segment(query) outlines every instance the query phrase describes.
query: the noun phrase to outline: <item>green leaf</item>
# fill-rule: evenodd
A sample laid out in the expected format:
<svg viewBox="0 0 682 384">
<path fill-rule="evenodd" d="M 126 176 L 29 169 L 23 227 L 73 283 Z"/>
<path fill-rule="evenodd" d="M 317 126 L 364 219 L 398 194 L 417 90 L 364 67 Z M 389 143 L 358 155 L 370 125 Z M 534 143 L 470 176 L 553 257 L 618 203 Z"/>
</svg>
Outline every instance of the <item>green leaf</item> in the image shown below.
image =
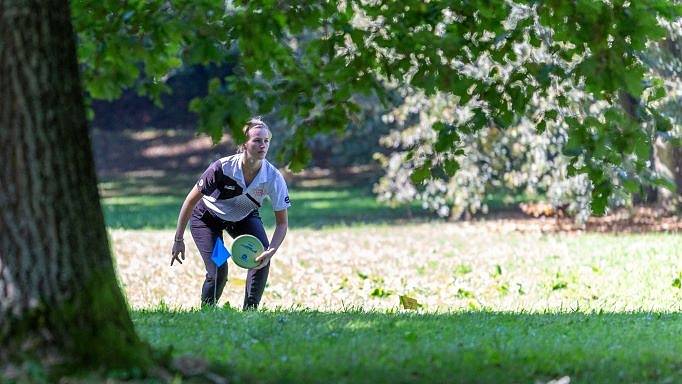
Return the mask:
<svg viewBox="0 0 682 384">
<path fill-rule="evenodd" d="M 623 186 L 627 192 L 632 193 L 636 193 L 640 191 L 640 184 L 635 180 L 630 178 L 623 180 Z"/>
<path fill-rule="evenodd" d="M 650 157 L 652 148 L 649 142 L 643 140 L 639 140 L 635 142 L 634 151 L 635 155 L 637 156 L 640 161 L 648 161 Z"/>
<path fill-rule="evenodd" d="M 556 119 L 558 115 L 558 111 L 556 110 L 549 110 L 545 112 L 545 119 L 548 119 L 553 121 L 556 120 Z"/>
<path fill-rule="evenodd" d="M 298 131 L 293 139 L 289 143 L 295 149 L 289 154 L 290 158 L 289 167 L 293 172 L 299 172 L 305 168 L 310 162 L 312 158 L 312 155 L 310 151 L 307 147 L 305 141 L 302 139 L 303 135 Z"/>
<path fill-rule="evenodd" d="M 567 156 L 579 156 L 583 151 L 583 144 L 580 139 L 581 138 L 574 135 L 570 135 L 565 145 L 562 150 L 562 153 Z"/>
<path fill-rule="evenodd" d="M 458 276 L 462 276 L 472 272 L 473 271 L 472 267 L 466 264 L 458 264 L 454 271 L 454 274 Z"/>
<path fill-rule="evenodd" d="M 665 87 L 661 85 L 662 86 L 654 86 L 651 91 L 650 95 L 648 99 L 649 102 L 653 102 L 661 99 L 667 95 L 667 93 Z"/>
<path fill-rule="evenodd" d="M 432 125 L 433 130 L 440 132 L 446 130 L 448 127 L 448 125 L 440 121 L 438 121 Z"/>
<path fill-rule="evenodd" d="M 528 101 L 529 100 L 522 88 L 514 86 L 509 90 L 509 94 L 512 99 L 512 112 L 516 112 L 518 114 L 522 114 L 525 112 Z"/>
<path fill-rule="evenodd" d="M 650 181 L 653 185 L 665 188 L 672 192 L 676 192 L 677 191 L 677 187 L 674 181 L 671 180 L 665 177 L 657 176 L 659 177 L 655 177 Z"/>
<path fill-rule="evenodd" d="M 508 110 L 505 108 L 506 109 L 502 109 L 498 110 L 498 114 L 495 117 L 495 121 L 502 129 L 509 127 L 513 122 L 514 117 L 514 113 L 512 111 Z"/>
<path fill-rule="evenodd" d="M 436 127 L 434 123 L 434 128 L 437 129 L 438 134 L 434 147 L 437 153 L 442 153 L 450 151 L 452 148 L 458 144 L 460 140 L 460 136 L 454 127 L 447 125 L 439 125 Z"/>
<path fill-rule="evenodd" d="M 392 293 L 382 288 L 375 288 L 370 294 L 370 296 L 380 298 L 384 298 L 390 296 Z"/>
<path fill-rule="evenodd" d="M 220 79 L 216 78 L 213 78 L 209 81 L 208 86 L 208 93 L 210 94 L 218 93 L 222 85 Z"/>
<path fill-rule="evenodd" d="M 583 168 L 576 168 L 575 165 L 577 163 L 578 159 L 577 157 L 572 157 L 574 158 L 571 158 L 568 165 L 567 166 L 567 176 L 572 177 L 573 177 L 583 172 Z"/>
<path fill-rule="evenodd" d="M 449 177 L 453 177 L 456 173 L 459 170 L 460 166 L 458 161 L 454 159 L 447 159 L 443 161 L 443 168 Z"/>
<path fill-rule="evenodd" d="M 416 168 L 412 171 L 411 178 L 412 182 L 416 184 L 421 184 L 430 177 L 431 167 L 430 161 L 426 164 Z"/>
<path fill-rule="evenodd" d="M 545 120 L 543 120 L 538 123 L 536 128 L 539 133 L 544 133 L 546 129 L 546 124 L 547 124 Z"/>
<path fill-rule="evenodd" d="M 533 47 L 538 48 L 540 47 L 541 43 L 541 41 L 535 33 L 531 33 L 533 34 L 530 34 L 529 42 Z"/>
<path fill-rule="evenodd" d="M 485 126 L 488 122 L 485 112 L 481 108 L 477 108 L 473 110 L 474 115 L 469 122 L 472 132 L 476 132 Z"/>
<path fill-rule="evenodd" d="M 554 283 L 552 287 L 552 290 L 559 290 L 564 289 L 568 287 L 568 283 L 564 281 L 560 281 L 555 283 Z"/>
<path fill-rule="evenodd" d="M 188 109 L 191 111 L 197 113 L 199 113 L 202 105 L 202 99 L 200 98 L 194 98 L 189 102 Z"/>
<path fill-rule="evenodd" d="M 604 215 L 606 210 L 608 199 L 611 193 L 611 187 L 610 183 L 606 182 L 602 182 L 595 187 L 592 192 L 592 198 L 591 207 L 592 213 L 598 216 Z M 594 179 L 592 184 L 595 184 Z M 589 178 L 592 179 L 592 177 Z"/>
<path fill-rule="evenodd" d="M 655 123 L 657 131 L 662 132 L 668 132 L 672 130 L 673 126 L 669 119 L 661 114 L 655 111 L 654 115 Z"/>
<path fill-rule="evenodd" d="M 639 68 L 627 69 L 623 69 L 623 79 L 627 90 L 634 98 L 641 94 L 644 88 L 643 77 L 644 73 L 643 69 L 638 67 Z"/>
</svg>

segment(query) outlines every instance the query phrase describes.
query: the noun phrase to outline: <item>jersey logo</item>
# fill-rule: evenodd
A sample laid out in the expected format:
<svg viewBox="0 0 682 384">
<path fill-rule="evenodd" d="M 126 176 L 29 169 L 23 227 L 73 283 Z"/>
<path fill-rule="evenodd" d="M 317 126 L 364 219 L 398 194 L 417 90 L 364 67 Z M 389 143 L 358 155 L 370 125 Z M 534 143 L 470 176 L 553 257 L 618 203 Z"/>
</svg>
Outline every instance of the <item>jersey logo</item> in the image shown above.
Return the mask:
<svg viewBox="0 0 682 384">
<path fill-rule="evenodd" d="M 238 196 L 242 194 L 243 188 L 238 185 L 237 181 L 229 177 L 225 176 L 220 185 L 219 194 L 217 198 L 220 200 L 224 200 L 233 198 Z"/>
<path fill-rule="evenodd" d="M 198 183 L 199 188 L 200 187 L 203 187 L 204 181 L 203 179 L 200 179 Z"/>
<path fill-rule="evenodd" d="M 284 201 L 286 201 L 284 202 L 288 204 L 290 203 L 290 199 L 289 196 L 286 196 Z"/>
</svg>

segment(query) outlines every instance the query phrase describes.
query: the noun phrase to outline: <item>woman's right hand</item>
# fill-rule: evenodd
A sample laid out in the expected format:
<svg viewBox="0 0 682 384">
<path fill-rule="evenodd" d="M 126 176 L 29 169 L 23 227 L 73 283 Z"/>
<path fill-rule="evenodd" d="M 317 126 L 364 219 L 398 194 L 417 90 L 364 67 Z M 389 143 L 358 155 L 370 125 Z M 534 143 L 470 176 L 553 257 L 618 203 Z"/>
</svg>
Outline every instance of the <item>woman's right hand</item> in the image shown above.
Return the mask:
<svg viewBox="0 0 682 384">
<path fill-rule="evenodd" d="M 194 185 L 186 197 L 180 210 L 177 224 L 172 252 L 171 267 L 176 260 L 181 264 L 185 257 L 185 248 L 183 236 L 186 227 L 192 212 L 196 205 L 202 197 L 202 193 L 198 189 L 196 185 Z M 182 260 L 179 258 L 181 254 Z"/>
<path fill-rule="evenodd" d="M 175 240 L 173 245 L 172 252 L 171 267 L 173 264 L 173 262 L 177 260 L 181 265 L 183 263 L 182 262 L 179 256 L 181 255 L 182 260 L 186 259 L 185 258 L 185 249 L 184 240 Z"/>
</svg>

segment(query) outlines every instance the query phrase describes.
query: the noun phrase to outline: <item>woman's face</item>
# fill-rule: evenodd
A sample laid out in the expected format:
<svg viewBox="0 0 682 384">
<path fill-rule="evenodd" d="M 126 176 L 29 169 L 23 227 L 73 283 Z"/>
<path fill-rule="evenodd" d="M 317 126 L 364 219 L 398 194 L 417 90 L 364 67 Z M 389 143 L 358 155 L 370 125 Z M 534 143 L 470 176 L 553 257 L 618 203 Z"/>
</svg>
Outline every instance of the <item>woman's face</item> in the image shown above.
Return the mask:
<svg viewBox="0 0 682 384">
<path fill-rule="evenodd" d="M 258 127 L 257 128 L 253 128 L 248 131 L 248 139 L 245 145 L 245 153 L 248 158 L 260 160 L 264 159 L 266 157 L 270 142 L 271 135 L 269 129 Z"/>
</svg>

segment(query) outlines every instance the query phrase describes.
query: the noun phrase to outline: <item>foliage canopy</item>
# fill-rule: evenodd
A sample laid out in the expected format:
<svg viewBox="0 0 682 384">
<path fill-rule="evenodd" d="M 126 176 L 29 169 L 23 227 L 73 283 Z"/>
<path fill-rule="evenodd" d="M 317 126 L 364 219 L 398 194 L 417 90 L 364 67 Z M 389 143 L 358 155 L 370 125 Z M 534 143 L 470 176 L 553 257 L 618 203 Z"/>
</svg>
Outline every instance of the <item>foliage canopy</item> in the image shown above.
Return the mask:
<svg viewBox="0 0 682 384">
<path fill-rule="evenodd" d="M 394 89 L 408 86 L 430 95 L 439 92 L 454 96 L 458 104 L 468 106 L 469 114 L 456 124 L 446 121 L 436 124 L 438 134 L 430 153 L 411 151 L 419 162 L 411 178 L 420 182 L 437 173 L 454 174 L 459 167 L 458 157 L 463 154 L 460 136 L 492 125 L 504 130 L 528 116 L 541 132 L 548 122 L 566 124 L 569 136 L 563 152 L 568 157 L 570 174 L 586 174 L 592 182 L 592 211 L 601 214 L 612 191 L 640 182 L 636 175 L 647 167 L 654 134 L 672 129 L 669 119 L 650 105 L 665 94 L 660 80 L 649 77 L 640 57 L 649 42 L 664 38 L 667 32 L 658 21 L 679 18 L 682 10 L 675 2 L 663 0 L 486 1 L 360 1 L 293 3 L 272 1 L 142 0 L 126 2 L 81 0 L 72 2 L 73 18 L 79 37 L 79 51 L 87 92 L 94 98 L 116 98 L 126 86 L 159 100 L 167 75 L 183 65 L 217 63 L 239 59 L 234 75 L 212 81 L 206 98 L 193 101 L 191 108 L 200 115 L 200 130 L 218 139 L 226 127 L 238 138 L 240 126 L 251 113 L 268 114 L 275 109 L 290 128 L 280 155 L 294 171 L 303 168 L 310 157 L 306 139 L 320 132 L 342 132 L 359 113 L 363 95 L 374 95 L 390 106 Z M 601 101 L 605 107 L 604 119 L 593 118 L 577 111 L 565 92 L 566 86 L 581 89 L 590 100 L 583 108 Z M 531 102 L 536 96 L 551 100 L 539 110 Z M 522 47 L 543 48 L 543 55 L 531 54 Z M 619 170 L 617 180 L 607 176 L 614 166 Z"/>
<path fill-rule="evenodd" d="M 459 167 L 456 175 L 432 174 L 424 183 L 416 184 L 409 177 L 413 169 L 419 165 L 418 159 L 410 158 L 408 150 L 416 148 L 423 153 L 431 153 L 444 120 L 456 126 L 466 117 L 467 107 L 459 105 L 453 96 L 442 92 L 427 97 L 422 90 L 407 88 L 400 91 L 403 95 L 402 104 L 382 117 L 393 126 L 390 133 L 381 138 L 381 144 L 392 150 L 385 155 L 375 154 L 386 172 L 375 188 L 380 198 L 395 202 L 421 200 L 424 207 L 432 209 L 442 216 L 458 217 L 479 211 L 487 212 L 486 196 L 503 194 L 508 203 L 521 196 L 525 199 L 548 199 L 552 206 L 561 208 L 562 213 L 573 214 L 578 222 L 583 222 L 589 217 L 592 186 L 585 173 L 576 177 L 566 177 L 570 158 L 562 155 L 567 142 L 569 126 L 553 116 L 551 121 L 542 123 L 542 133 L 533 119 L 533 111 L 541 114 L 553 98 L 533 97 L 530 104 L 531 112 L 517 124 L 504 129 L 491 125 L 471 133 L 460 132 L 459 137 L 465 154 L 457 158 Z M 680 138 L 679 91 L 682 80 L 679 56 L 679 42 L 682 31 L 681 19 L 674 22 L 661 22 L 668 31 L 668 37 L 655 44 L 649 44 L 646 54 L 640 57 L 649 71 L 647 77 L 663 83 L 666 90 L 658 89 L 659 95 L 668 94 L 651 105 L 672 119 L 674 129 L 668 132 L 655 132 L 656 141 L 648 169 L 627 172 L 631 164 L 623 163 L 606 168 L 606 176 L 623 186 L 622 190 L 614 190 L 609 199 L 609 207 L 630 204 L 635 197 L 625 193 L 637 192 L 642 199 L 644 190 L 638 181 L 646 186 L 659 181 L 662 174 L 679 184 L 673 146 Z M 603 101 L 594 100 L 579 87 L 563 81 L 562 93 L 568 97 L 572 111 L 582 119 L 589 118 L 604 121 L 609 110 Z M 529 45 L 519 47 L 520 52 L 536 56 L 547 55 L 546 49 Z M 670 207 L 675 204 L 669 191 L 658 188 L 658 202 Z M 631 177 L 622 179 L 623 171 Z"/>
</svg>

